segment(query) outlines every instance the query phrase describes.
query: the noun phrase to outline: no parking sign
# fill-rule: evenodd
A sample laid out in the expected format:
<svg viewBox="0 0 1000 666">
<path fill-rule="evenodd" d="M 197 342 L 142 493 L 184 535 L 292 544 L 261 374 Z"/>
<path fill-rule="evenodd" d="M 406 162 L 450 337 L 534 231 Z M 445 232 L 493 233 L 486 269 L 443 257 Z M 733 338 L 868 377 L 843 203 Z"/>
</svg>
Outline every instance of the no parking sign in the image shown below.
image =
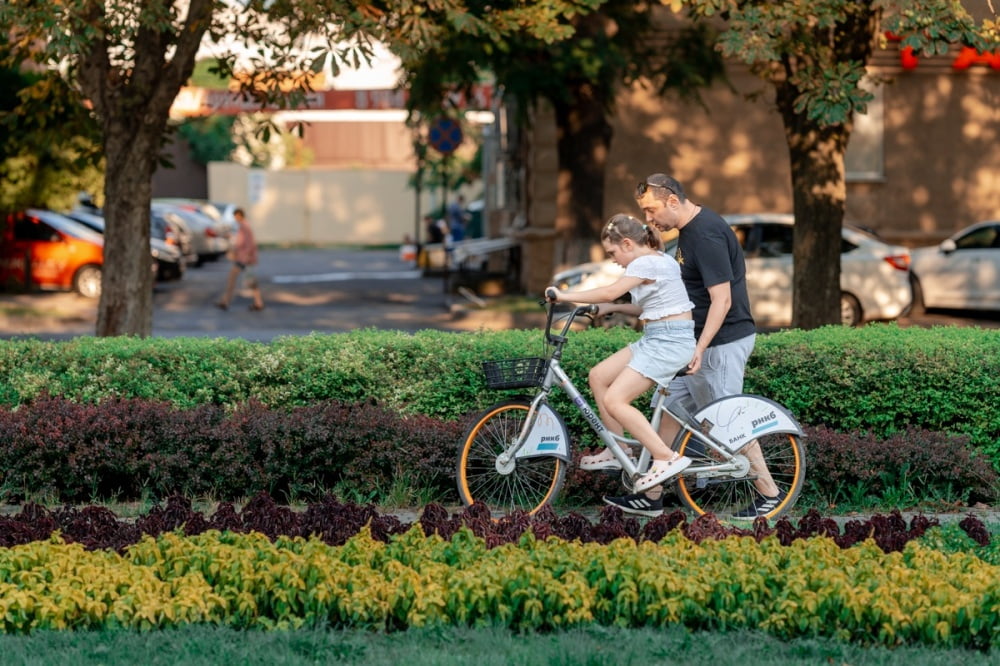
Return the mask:
<svg viewBox="0 0 1000 666">
<path fill-rule="evenodd" d="M 435 120 L 431 125 L 429 129 L 428 137 L 430 145 L 442 154 L 449 154 L 455 150 L 461 143 L 463 139 L 463 134 L 458 122 L 452 118 L 442 117 Z"/>
</svg>

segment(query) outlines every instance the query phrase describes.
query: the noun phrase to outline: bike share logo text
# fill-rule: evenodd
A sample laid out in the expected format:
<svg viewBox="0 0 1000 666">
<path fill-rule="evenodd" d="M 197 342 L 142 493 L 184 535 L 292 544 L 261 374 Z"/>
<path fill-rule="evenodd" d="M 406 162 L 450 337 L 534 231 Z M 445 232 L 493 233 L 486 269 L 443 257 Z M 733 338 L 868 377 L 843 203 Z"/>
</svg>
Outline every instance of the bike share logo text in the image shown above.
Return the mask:
<svg viewBox="0 0 1000 666">
<path fill-rule="evenodd" d="M 752 427 L 754 433 L 771 427 L 777 425 L 777 420 L 778 416 L 775 411 L 771 411 L 770 413 L 752 420 Z"/>
<path fill-rule="evenodd" d="M 534 446 L 535 452 L 551 451 L 555 451 L 559 450 L 562 441 L 561 432 L 552 432 L 558 429 L 559 423 L 550 412 L 544 409 L 538 414 L 533 432 L 537 435 L 538 439 Z"/>
</svg>

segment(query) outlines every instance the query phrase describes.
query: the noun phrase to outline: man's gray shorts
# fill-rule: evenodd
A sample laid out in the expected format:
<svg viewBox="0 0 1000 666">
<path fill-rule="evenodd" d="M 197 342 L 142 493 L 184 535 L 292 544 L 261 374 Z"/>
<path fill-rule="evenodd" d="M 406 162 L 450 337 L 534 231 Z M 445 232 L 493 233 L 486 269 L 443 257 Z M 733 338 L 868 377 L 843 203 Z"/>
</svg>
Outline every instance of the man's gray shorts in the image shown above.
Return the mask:
<svg viewBox="0 0 1000 666">
<path fill-rule="evenodd" d="M 673 379 L 669 384 L 670 402 L 677 400 L 684 400 L 684 405 L 693 412 L 716 399 L 726 396 L 742 393 L 745 368 L 748 359 L 755 345 L 755 333 L 727 344 L 709 347 L 703 355 L 701 367 L 697 372 Z"/>
</svg>

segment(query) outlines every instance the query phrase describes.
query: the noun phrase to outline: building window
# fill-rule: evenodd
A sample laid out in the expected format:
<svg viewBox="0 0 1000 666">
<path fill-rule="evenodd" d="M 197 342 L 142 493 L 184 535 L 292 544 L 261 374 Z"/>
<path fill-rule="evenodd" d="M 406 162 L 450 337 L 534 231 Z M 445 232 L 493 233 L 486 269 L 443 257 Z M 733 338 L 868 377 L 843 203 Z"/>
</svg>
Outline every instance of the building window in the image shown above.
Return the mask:
<svg viewBox="0 0 1000 666">
<path fill-rule="evenodd" d="M 846 181 L 851 182 L 867 182 L 884 180 L 884 114 L 883 85 L 875 84 L 866 81 L 863 85 L 875 96 L 868 104 L 866 114 L 855 113 L 853 129 L 845 156 Z"/>
</svg>

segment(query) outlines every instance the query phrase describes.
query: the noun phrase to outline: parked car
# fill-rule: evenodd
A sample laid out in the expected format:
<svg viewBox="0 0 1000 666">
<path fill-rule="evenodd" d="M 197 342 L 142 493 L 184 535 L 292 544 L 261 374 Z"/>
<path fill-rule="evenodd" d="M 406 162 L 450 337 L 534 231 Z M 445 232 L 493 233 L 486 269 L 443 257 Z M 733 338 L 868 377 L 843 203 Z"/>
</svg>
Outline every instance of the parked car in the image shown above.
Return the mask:
<svg viewBox="0 0 1000 666">
<path fill-rule="evenodd" d="M 1000 219 L 974 224 L 958 232 L 936 246 L 912 249 L 911 276 L 915 308 L 967 309 L 1000 311 Z"/>
<path fill-rule="evenodd" d="M 154 203 L 174 205 L 196 211 L 208 216 L 216 220 L 221 220 L 236 227 L 234 215 L 235 210 L 238 208 L 237 204 L 225 202 L 211 201 L 206 199 L 171 197 L 159 197 L 154 200 Z"/>
<path fill-rule="evenodd" d="M 157 267 L 155 275 L 156 279 L 162 281 L 169 281 L 181 279 L 185 271 L 186 263 L 179 249 L 163 240 L 151 236 L 150 243 L 150 251 Z M 83 210 L 75 209 L 64 214 L 68 217 L 90 228 L 103 236 L 105 232 L 105 220 L 101 215 Z"/>
<path fill-rule="evenodd" d="M 172 216 L 169 221 L 163 214 L 151 209 L 151 238 L 156 238 L 177 249 L 183 258 L 186 266 L 192 266 L 199 265 L 197 253 L 195 251 L 191 231 L 179 216 Z"/>
<path fill-rule="evenodd" d="M 42 210 L 30 209 L 20 213 L 9 215 L 3 228 L 3 238 L 0 244 L 0 282 L 30 288 L 49 290 L 73 290 L 85 297 L 96 298 L 100 296 L 103 258 L 103 237 L 92 230 L 58 213 Z"/>
<path fill-rule="evenodd" d="M 229 249 L 228 231 L 209 217 L 199 212 L 173 204 L 154 201 L 151 207 L 151 214 L 165 219 L 169 224 L 182 225 L 190 232 L 192 251 L 196 258 L 193 264 L 200 267 L 205 261 L 214 261 L 224 254 Z"/>
<path fill-rule="evenodd" d="M 865 321 L 894 319 L 906 313 L 913 301 L 909 278 L 910 253 L 906 248 L 885 243 L 869 232 L 850 224 L 845 224 L 842 231 L 841 266 L 841 314 L 844 325 L 859 325 Z M 789 326 L 792 318 L 792 246 L 794 219 L 790 214 L 764 214 L 724 215 L 743 246 L 747 268 L 747 284 L 753 315 L 759 326 Z M 558 273 L 553 279 L 554 284 L 566 289 L 579 290 L 613 282 L 624 270 L 608 261 L 587 263 Z M 676 240 L 671 240 L 665 249 L 671 255 L 676 249 Z"/>
<path fill-rule="evenodd" d="M 170 221 L 180 218 L 192 233 L 194 251 L 198 256 L 198 263 L 217 260 L 229 250 L 234 231 L 230 223 L 223 220 L 214 207 L 205 207 L 197 203 L 186 203 L 182 200 L 156 199 L 152 203 L 152 211 L 162 215 Z"/>
</svg>

